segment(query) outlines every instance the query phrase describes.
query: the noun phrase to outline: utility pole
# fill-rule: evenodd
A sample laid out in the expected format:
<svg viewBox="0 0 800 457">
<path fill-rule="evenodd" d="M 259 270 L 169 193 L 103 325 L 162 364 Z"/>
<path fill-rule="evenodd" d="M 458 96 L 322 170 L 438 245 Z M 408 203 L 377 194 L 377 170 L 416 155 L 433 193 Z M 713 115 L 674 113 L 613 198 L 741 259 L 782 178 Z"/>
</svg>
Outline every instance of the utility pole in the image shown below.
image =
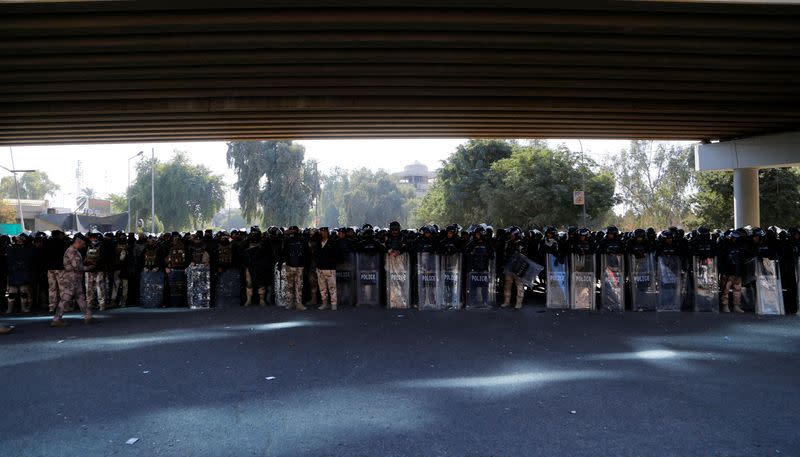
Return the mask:
<svg viewBox="0 0 800 457">
<path fill-rule="evenodd" d="M 18 173 L 36 172 L 36 170 L 16 170 L 14 162 L 13 150 L 9 145 L 9 152 L 10 152 L 12 168 L 11 169 L 1 166 L 0 167 L 12 173 L 14 177 L 17 197 L 18 209 L 19 216 L 21 229 L 24 233 L 25 229 L 24 215 L 21 204 L 19 185 L 18 181 L 17 174 Z"/>
<path fill-rule="evenodd" d="M 154 151 L 154 146 L 151 152 L 151 233 L 155 233 L 155 207 L 154 194 L 155 196 L 154 187 L 155 162 Z"/>
</svg>

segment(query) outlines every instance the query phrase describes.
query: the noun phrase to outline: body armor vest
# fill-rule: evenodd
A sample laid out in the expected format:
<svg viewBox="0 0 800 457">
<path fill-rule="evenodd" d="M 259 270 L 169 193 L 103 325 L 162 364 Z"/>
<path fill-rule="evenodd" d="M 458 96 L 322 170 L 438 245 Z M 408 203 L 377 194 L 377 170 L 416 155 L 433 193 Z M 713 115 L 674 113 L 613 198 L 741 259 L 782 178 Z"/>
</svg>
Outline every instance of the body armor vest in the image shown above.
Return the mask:
<svg viewBox="0 0 800 457">
<path fill-rule="evenodd" d="M 231 246 L 220 245 L 218 252 L 218 260 L 220 265 L 230 265 L 233 263 Z"/>
<path fill-rule="evenodd" d="M 167 261 L 169 268 L 178 268 L 182 267 L 185 263 L 185 259 L 186 259 L 184 250 L 180 248 L 173 248 L 170 252 Z"/>
<path fill-rule="evenodd" d="M 193 263 L 198 264 L 202 264 L 204 259 L 203 259 L 205 252 L 205 250 L 201 248 L 194 248 L 192 254 L 192 259 Z"/>
<path fill-rule="evenodd" d="M 153 268 L 157 267 L 157 254 L 155 249 L 149 249 L 144 252 L 144 266 L 147 268 Z"/>
<path fill-rule="evenodd" d="M 99 259 L 100 255 L 100 245 L 92 245 L 88 247 L 86 257 L 86 263 L 93 264 L 97 263 Z"/>
</svg>

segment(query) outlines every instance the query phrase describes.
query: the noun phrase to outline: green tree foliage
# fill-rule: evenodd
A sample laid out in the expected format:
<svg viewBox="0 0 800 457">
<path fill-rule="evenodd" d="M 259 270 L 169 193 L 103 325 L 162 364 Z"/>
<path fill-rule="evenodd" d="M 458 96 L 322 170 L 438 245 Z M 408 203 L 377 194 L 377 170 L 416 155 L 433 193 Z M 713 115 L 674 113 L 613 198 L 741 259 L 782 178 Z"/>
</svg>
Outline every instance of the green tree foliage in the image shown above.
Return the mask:
<svg viewBox="0 0 800 457">
<path fill-rule="evenodd" d="M 17 209 L 12 205 L 0 200 L 0 224 L 13 224 L 17 222 Z"/>
<path fill-rule="evenodd" d="M 455 152 L 444 161 L 429 192 L 422 200 L 416 210 L 414 217 L 415 221 L 436 222 L 451 221 L 465 223 L 486 220 L 486 204 L 482 194 L 482 187 L 488 181 L 492 165 L 499 160 L 510 157 L 516 144 L 508 141 L 480 139 L 470 141 L 457 147 Z"/>
<path fill-rule="evenodd" d="M 530 226 L 541 226 L 553 224 L 560 226 L 581 224 L 582 208 L 573 204 L 573 191 L 585 188 L 586 198 L 587 226 L 598 226 L 597 220 L 603 217 L 615 203 L 613 174 L 608 169 L 592 170 L 596 165 L 593 161 L 564 147 L 553 149 L 539 143 L 529 146 L 516 148 L 510 157 L 496 161 L 491 168 L 492 173 L 481 187 L 482 198 L 485 202 L 485 215 L 492 224 L 503 226 L 515 225 Z"/>
<path fill-rule="evenodd" d="M 632 141 L 629 149 L 624 149 L 610 161 L 616 180 L 618 190 L 629 221 L 639 227 L 643 226 L 664 227 L 684 224 L 691 216 L 693 169 L 694 156 L 691 147 L 683 147 L 666 143 L 656 143 L 652 141 Z"/>
<path fill-rule="evenodd" d="M 156 220 L 162 222 L 165 230 L 201 229 L 224 204 L 224 183 L 221 175 L 215 175 L 205 166 L 192 164 L 184 152 L 176 151 L 171 160 L 165 163 L 156 162 L 155 173 L 155 202 Z M 136 178 L 130 189 L 132 213 L 149 221 L 151 198 L 151 160 L 142 160 L 137 165 Z M 144 228 L 149 231 L 150 225 L 147 221 Z"/>
<path fill-rule="evenodd" d="M 564 147 L 550 149 L 545 142 L 538 141 L 523 145 L 517 143 L 492 140 L 473 140 L 458 147 L 455 153 L 444 162 L 430 191 L 421 201 L 414 214 L 415 223 L 459 223 L 463 225 L 485 222 L 500 226 L 508 225 L 539 226 L 550 224 L 566 225 L 581 223 L 581 207 L 573 205 L 573 191 L 582 189 L 585 182 L 588 224 L 595 224 L 608 213 L 615 203 L 613 175 L 608 169 L 592 170 L 598 166 L 589 159 Z"/>
<path fill-rule="evenodd" d="M 109 199 L 111 202 L 111 209 L 112 213 L 120 213 L 128 211 L 128 205 L 127 198 L 125 194 L 110 194 Z"/>
<path fill-rule="evenodd" d="M 384 170 L 372 171 L 364 168 L 348 172 L 339 168 L 322 178 L 322 192 L 319 202 L 320 225 L 331 226 L 351 226 L 369 223 L 384 227 L 394 219 L 407 226 L 410 206 L 414 204 L 414 191 L 411 187 L 399 184 L 397 179 Z"/>
<path fill-rule="evenodd" d="M 43 200 L 48 196 L 52 196 L 61 187 L 49 179 L 47 173 L 43 172 L 27 172 L 19 175 L 19 190 L 21 199 Z M 3 198 L 17 198 L 17 192 L 13 176 L 5 176 L 0 181 L 0 195 Z"/>
<path fill-rule="evenodd" d="M 797 169 L 785 168 L 771 168 L 759 170 L 760 209 L 761 225 L 766 227 L 773 225 L 786 228 L 800 225 L 800 174 Z M 698 224 L 702 224 L 710 227 L 729 228 L 733 227 L 733 173 L 729 171 L 716 171 L 714 172 L 699 172 L 696 176 L 698 191 L 695 197 L 695 211 Z"/>
<path fill-rule="evenodd" d="M 229 210 L 227 209 L 223 209 L 216 214 L 212 220 L 212 224 L 214 228 L 227 230 L 236 229 L 246 229 L 256 224 L 251 221 L 246 220 L 242 215 L 240 208 L 233 208 Z"/>
<path fill-rule="evenodd" d="M 302 225 L 310 221 L 310 208 L 320 192 L 320 178 L 315 160 L 304 160 L 305 148 L 290 141 L 261 141 L 257 142 L 228 142 L 227 160 L 230 167 L 234 169 L 238 179 L 233 188 L 238 191 L 240 204 L 244 218 L 250 220 L 261 220 L 264 225 Z"/>
</svg>

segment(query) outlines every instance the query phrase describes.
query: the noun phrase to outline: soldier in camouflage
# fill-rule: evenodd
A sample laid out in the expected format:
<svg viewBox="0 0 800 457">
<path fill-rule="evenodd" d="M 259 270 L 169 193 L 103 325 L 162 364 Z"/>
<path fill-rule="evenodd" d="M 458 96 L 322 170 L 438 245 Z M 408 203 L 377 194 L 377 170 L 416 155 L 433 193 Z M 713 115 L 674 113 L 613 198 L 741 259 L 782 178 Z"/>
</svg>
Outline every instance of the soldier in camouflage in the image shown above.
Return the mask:
<svg viewBox="0 0 800 457">
<path fill-rule="evenodd" d="M 83 235 L 77 234 L 72 243 L 65 253 L 63 259 L 63 270 L 59 276 L 59 281 L 60 299 L 55 311 L 53 319 L 51 323 L 51 327 L 62 327 L 66 325 L 62 320 L 62 318 L 66 304 L 75 299 L 84 316 L 85 323 L 89 324 L 93 323 L 92 312 L 86 301 L 83 290 L 83 277 L 84 271 L 90 271 L 94 266 L 83 264 L 85 263 L 79 251 L 86 246 L 86 239 Z"/>
</svg>

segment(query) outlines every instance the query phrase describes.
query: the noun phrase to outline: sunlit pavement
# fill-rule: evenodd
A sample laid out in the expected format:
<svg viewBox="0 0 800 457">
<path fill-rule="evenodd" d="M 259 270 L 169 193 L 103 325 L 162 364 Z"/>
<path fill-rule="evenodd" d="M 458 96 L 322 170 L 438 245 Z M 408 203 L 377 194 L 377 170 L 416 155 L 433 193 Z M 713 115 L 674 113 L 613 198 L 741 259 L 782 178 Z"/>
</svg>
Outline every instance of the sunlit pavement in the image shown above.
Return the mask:
<svg viewBox="0 0 800 457">
<path fill-rule="evenodd" d="M 128 309 L 100 313 L 101 324 L 86 327 L 75 315 L 66 329 L 50 329 L 47 318 L 0 318 L 0 322 L 17 326 L 16 334 L 0 337 L 0 371 L 3 381 L 0 422 L 0 455 L 20 456 L 151 455 L 206 456 L 391 456 L 395 455 L 450 456 L 751 456 L 800 455 L 798 424 L 800 405 L 800 319 L 795 316 L 765 319 L 750 315 L 724 315 L 555 312 L 531 305 L 522 310 L 431 312 L 354 309 L 297 312 L 273 308 L 192 311 Z"/>
</svg>

